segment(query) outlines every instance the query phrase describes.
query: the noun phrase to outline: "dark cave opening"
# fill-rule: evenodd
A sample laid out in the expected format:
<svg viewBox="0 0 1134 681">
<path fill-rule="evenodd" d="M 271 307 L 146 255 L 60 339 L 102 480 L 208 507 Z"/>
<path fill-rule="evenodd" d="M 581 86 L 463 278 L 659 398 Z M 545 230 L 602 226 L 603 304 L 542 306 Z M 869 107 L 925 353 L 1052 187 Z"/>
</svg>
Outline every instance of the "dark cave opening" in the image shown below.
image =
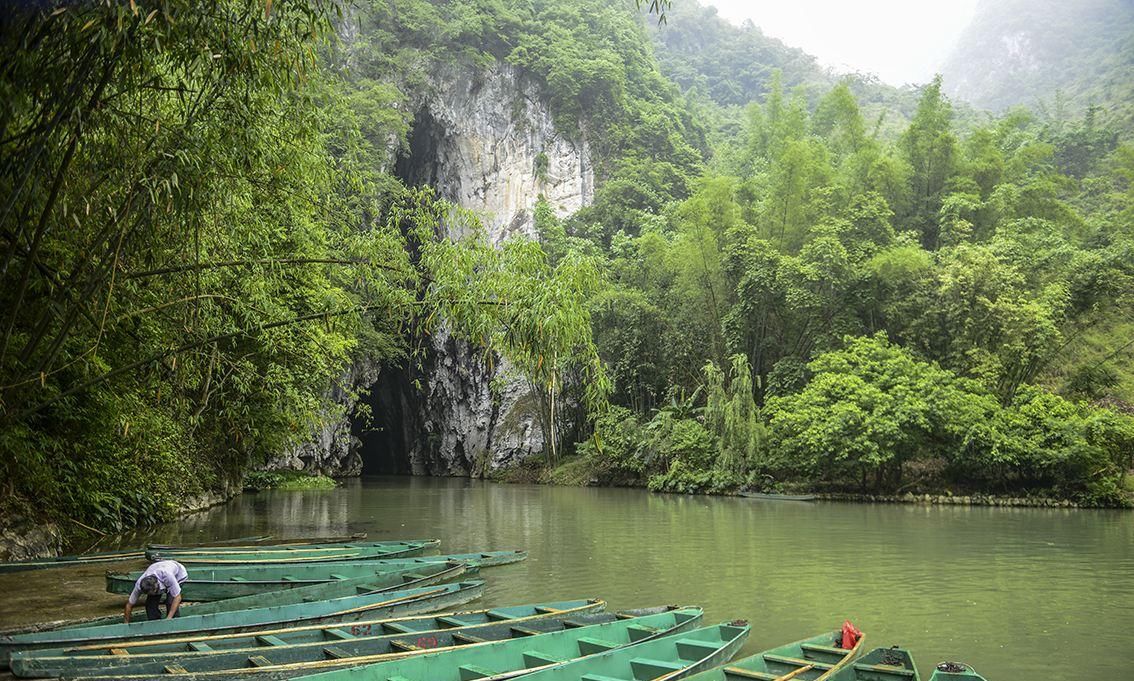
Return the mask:
<svg viewBox="0 0 1134 681">
<path fill-rule="evenodd" d="M 352 434 L 359 442 L 359 455 L 362 461 L 362 472 L 366 475 L 411 475 L 413 471 L 410 455 L 413 443 L 411 439 L 414 435 L 414 405 L 411 401 L 413 387 L 405 371 L 395 366 L 382 369 L 378 380 L 359 401 L 370 412 L 356 415 L 351 424 Z"/>
<path fill-rule="evenodd" d="M 454 146 L 447 129 L 424 107 L 415 115 L 407 146 L 399 152 L 395 161 L 393 172 L 408 187 L 430 186 L 437 190 L 439 197 L 454 201 L 459 195 L 459 178 L 446 172 L 443 160 L 450 155 Z"/>
<path fill-rule="evenodd" d="M 377 381 L 359 401 L 370 412 L 357 414 L 351 425 L 352 433 L 359 443 L 359 455 L 363 463 L 362 472 L 366 475 L 410 475 L 415 473 L 412 455 L 423 435 L 418 423 L 421 406 L 421 393 L 416 382 L 424 379 L 407 367 L 388 365 L 382 367 Z M 416 113 L 406 146 L 397 154 L 392 173 L 408 187 L 431 186 L 444 198 L 451 199 L 457 196 L 459 181 L 451 177 L 446 179 L 442 166 L 445 151 L 451 144 L 445 129 L 425 107 Z"/>
</svg>

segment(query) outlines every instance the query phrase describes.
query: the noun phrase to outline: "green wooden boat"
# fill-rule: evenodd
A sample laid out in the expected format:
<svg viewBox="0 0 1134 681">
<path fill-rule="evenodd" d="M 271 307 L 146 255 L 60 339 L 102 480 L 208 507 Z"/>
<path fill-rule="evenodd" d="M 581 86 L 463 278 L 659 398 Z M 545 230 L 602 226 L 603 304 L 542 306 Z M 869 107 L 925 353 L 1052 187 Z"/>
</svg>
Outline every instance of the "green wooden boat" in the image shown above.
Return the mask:
<svg viewBox="0 0 1134 681">
<path fill-rule="evenodd" d="M 282 564 L 383 559 L 422 555 L 427 550 L 436 548 L 440 543 L 438 539 L 390 542 L 359 542 L 313 547 L 306 546 L 269 548 L 265 550 L 225 551 L 208 551 L 188 550 L 184 551 L 148 550 L 145 555 L 150 561 L 175 560 L 189 567 L 196 565 L 213 565 Z"/>
<path fill-rule="evenodd" d="M 185 600 L 240 596 L 270 590 L 308 586 L 313 584 L 365 576 L 428 565 L 460 562 L 482 567 L 500 565 L 524 560 L 528 555 L 522 551 L 499 551 L 493 552 L 431 556 L 399 559 L 316 563 L 291 565 L 197 566 L 189 569 L 189 578 L 183 585 L 183 590 L 190 589 L 197 593 L 183 596 Z M 106 590 L 111 593 L 129 594 L 142 571 L 127 573 L 106 573 Z M 207 590 L 194 588 L 207 582 L 231 585 L 229 589 L 219 592 L 229 594 L 209 597 Z"/>
<path fill-rule="evenodd" d="M 104 563 L 116 563 L 120 561 L 141 560 L 145 555 L 145 548 L 123 548 L 119 551 L 105 551 L 97 553 L 87 553 L 72 555 L 61 555 L 47 559 L 35 559 L 24 561 L 0 562 L 0 572 L 17 572 L 21 570 L 41 570 L 47 568 L 73 568 L 77 565 L 86 565 Z M 255 535 L 250 537 L 240 537 L 233 539 L 222 539 L 210 544 L 186 544 L 183 548 L 213 548 L 221 552 L 228 547 L 237 548 L 254 548 L 271 542 L 271 535 Z M 345 542 L 357 542 L 367 535 L 344 537 Z M 333 542 L 334 537 L 323 537 L 323 543 Z"/>
<path fill-rule="evenodd" d="M 877 648 L 858 658 L 829 677 L 830 681 L 921 681 L 910 652 L 895 645 L 891 648 Z"/>
<path fill-rule="evenodd" d="M 597 612 L 606 604 L 597 600 L 582 600 L 492 609 L 487 617 L 482 612 L 464 616 L 460 614 L 380 623 L 374 628 L 387 633 L 371 636 L 354 636 L 350 632 L 354 627 L 308 629 L 304 631 L 282 631 L 267 637 L 233 637 L 223 643 L 244 640 L 255 644 L 251 647 L 194 652 L 137 654 L 141 647 L 124 649 L 129 654 L 58 657 L 12 655 L 12 672 L 18 676 L 41 677 L 62 675 L 125 679 L 150 678 L 156 675 L 189 673 L 199 680 L 225 681 L 236 676 L 268 674 L 296 676 L 391 659 L 446 648 L 536 635 L 633 618 L 643 619 L 672 610 L 666 606 L 614 613 Z"/>
<path fill-rule="evenodd" d="M 347 623 L 393 616 L 437 611 L 479 598 L 483 593 L 484 581 L 468 581 L 456 583 L 353 596 L 314 602 L 150 621 L 143 621 L 0 637 L 0 664 L 7 665 L 12 652 L 38 648 L 64 648 L 87 644 L 99 644 L 194 635 L 230 633 L 276 629 L 316 622 L 327 623 Z"/>
<path fill-rule="evenodd" d="M 351 679 L 371 679 L 409 681 L 464 681 L 502 674 L 505 679 L 564 661 L 624 646 L 643 645 L 655 638 L 687 632 L 700 622 L 702 615 L 700 608 L 684 608 L 637 618 L 616 618 L 612 621 L 580 627 L 569 627 L 561 631 L 466 645 L 452 649 L 403 656 L 302 677 L 332 681 Z M 255 674 L 255 681 L 273 681 L 295 677 L 293 670 L 281 669 Z M 186 681 L 196 681 L 196 675 L 179 676 Z"/>
<path fill-rule="evenodd" d="M 372 575 L 348 579 L 314 583 L 308 586 L 274 590 L 252 595 L 204 602 L 184 603 L 179 609 L 183 616 L 209 614 L 276 605 L 284 605 L 336 598 L 373 591 Z M 411 578 L 409 573 L 403 573 L 403 579 L 408 579 L 400 588 L 420 586 L 456 579 L 464 575 L 474 575 L 480 570 L 465 563 L 452 562 L 417 566 L 412 572 L 419 574 L 421 578 Z M 121 623 L 122 614 L 33 624 L 0 632 L 0 636 L 90 626 Z M 134 612 L 134 621 L 146 620 L 145 611 L 137 608 Z"/>
<path fill-rule="evenodd" d="M 438 630 L 464 631 L 470 628 L 502 623 L 518 626 L 535 619 L 555 617 L 564 619 L 605 610 L 605 602 L 597 599 L 552 602 L 420 616 L 366 620 L 349 624 L 316 624 L 255 632 L 199 636 L 179 636 L 168 639 L 149 639 L 141 641 L 78 646 L 72 648 L 34 649 L 14 652 L 11 657 L 12 670 L 19 675 L 38 676 L 90 667 L 119 668 L 152 662 L 177 663 L 213 658 L 221 660 L 233 655 L 240 656 L 238 666 L 247 666 L 248 657 L 261 653 L 290 654 L 290 649 L 310 647 L 320 650 L 330 644 L 344 641 L 361 642 L 384 637 L 393 638 L 413 636 Z M 208 663 L 213 667 L 222 668 L 219 663 Z"/>
<path fill-rule="evenodd" d="M 83 565 L 118 562 L 129 560 L 140 560 L 145 558 L 144 551 L 140 549 L 108 552 L 103 552 L 79 555 L 67 555 L 51 558 L 4 562 L 0 562 L 0 573 L 6 573 L 29 570 L 64 567 L 74 567 Z"/>
<path fill-rule="evenodd" d="M 260 537 L 242 538 L 199 543 L 179 544 L 165 544 L 155 543 L 147 544 L 145 549 L 154 551 L 165 550 L 178 551 L 197 550 L 220 551 L 237 551 L 252 549 L 306 545 L 314 545 L 321 546 L 364 541 L 367 537 L 367 533 L 362 532 L 344 536 L 277 538 L 270 535 L 264 535 Z"/>
<path fill-rule="evenodd" d="M 963 663 L 949 662 L 942 662 L 935 667 L 929 681 L 987 681 L 979 674 L 968 665 Z"/>
<path fill-rule="evenodd" d="M 648 680 L 666 681 L 685 678 L 726 661 L 739 650 L 748 636 L 750 627 L 745 623 L 731 622 L 682 633 L 672 634 L 649 641 L 577 658 L 524 675 L 524 680 L 539 681 L 639 681 Z M 512 675 L 496 674 L 477 678 L 502 679 Z"/>
<path fill-rule="evenodd" d="M 833 681 L 836 674 L 849 665 L 860 652 L 865 636 L 860 637 L 856 647 L 846 650 L 838 645 L 840 631 L 834 631 L 764 651 L 721 667 L 697 674 L 689 681 L 737 681 L 743 679 L 763 681 L 784 681 L 789 678 L 798 681 Z"/>
<path fill-rule="evenodd" d="M 727 660 L 741 647 L 750 630 L 746 624 L 723 624 L 693 630 L 691 622 L 700 622 L 700 612 L 697 608 L 685 623 L 659 630 L 643 629 L 627 620 L 500 642 L 466 646 L 450 651 L 411 656 L 384 662 L 300 677 L 314 681 L 440 681 L 499 680 L 522 676 L 533 681 L 639 681 L 647 679 L 676 679 Z"/>
<path fill-rule="evenodd" d="M 352 571 L 341 574 L 339 570 L 326 571 L 320 579 L 306 579 L 301 576 L 282 575 L 275 579 L 246 579 L 236 576 L 226 579 L 215 580 L 207 579 L 210 574 L 191 569 L 189 579 L 182 583 L 182 596 L 184 601 L 199 602 L 209 602 L 253 595 L 262 595 L 282 591 L 362 578 L 376 590 L 404 587 L 416 583 L 425 584 L 441 581 L 446 577 L 436 579 L 436 575 L 462 563 L 440 562 L 436 563 L 404 563 L 373 566 L 371 570 Z M 112 578 L 117 593 L 129 593 L 135 581 L 121 580 L 119 575 L 107 574 L 109 592 Z M 223 612 L 232 609 L 224 606 Z"/>
</svg>

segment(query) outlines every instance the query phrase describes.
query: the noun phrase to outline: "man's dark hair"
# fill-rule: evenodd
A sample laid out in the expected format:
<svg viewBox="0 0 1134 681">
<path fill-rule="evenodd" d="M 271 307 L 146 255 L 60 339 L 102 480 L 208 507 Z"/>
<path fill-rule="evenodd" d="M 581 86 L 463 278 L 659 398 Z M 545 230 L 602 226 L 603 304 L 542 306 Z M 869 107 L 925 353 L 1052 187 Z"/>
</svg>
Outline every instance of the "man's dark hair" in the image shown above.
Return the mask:
<svg viewBox="0 0 1134 681">
<path fill-rule="evenodd" d="M 141 592 L 151 595 L 155 595 L 160 593 L 160 586 L 159 581 L 156 576 L 152 575 L 144 576 L 139 584 Z"/>
</svg>

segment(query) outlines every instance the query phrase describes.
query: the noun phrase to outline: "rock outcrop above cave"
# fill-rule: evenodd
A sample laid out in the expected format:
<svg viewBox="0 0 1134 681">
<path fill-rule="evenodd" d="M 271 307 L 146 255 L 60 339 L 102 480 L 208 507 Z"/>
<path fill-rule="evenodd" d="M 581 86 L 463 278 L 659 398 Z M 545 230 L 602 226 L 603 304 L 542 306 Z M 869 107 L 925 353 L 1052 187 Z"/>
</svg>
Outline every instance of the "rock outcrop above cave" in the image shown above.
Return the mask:
<svg viewBox="0 0 1134 681">
<path fill-rule="evenodd" d="M 511 66 L 498 63 L 485 70 L 450 65 L 439 68 L 429 89 L 415 102 L 416 112 L 409 153 L 399 156 L 394 170 L 410 185 L 432 185 L 445 198 L 478 214 L 492 241 L 498 244 L 512 236 L 535 236 L 533 210 L 539 195 L 543 195 L 560 215 L 566 215 L 592 202 L 594 177 L 586 141 L 568 138 L 554 127 L 552 115 L 536 86 Z"/>
</svg>

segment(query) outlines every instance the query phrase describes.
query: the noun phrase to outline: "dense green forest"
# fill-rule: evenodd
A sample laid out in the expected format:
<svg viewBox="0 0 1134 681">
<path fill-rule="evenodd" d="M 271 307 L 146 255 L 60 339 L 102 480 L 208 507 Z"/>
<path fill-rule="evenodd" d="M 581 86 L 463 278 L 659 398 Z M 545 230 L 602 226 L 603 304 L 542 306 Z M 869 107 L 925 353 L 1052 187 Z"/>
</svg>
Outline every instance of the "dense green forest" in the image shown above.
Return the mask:
<svg viewBox="0 0 1134 681">
<path fill-rule="evenodd" d="M 570 457 L 548 474 L 549 479 L 647 485 L 670 491 L 719 491 L 784 483 L 842 491 L 946 490 L 1049 494 L 1094 503 L 1120 503 L 1134 442 L 1131 302 L 1134 295 L 1134 145 L 1097 115 L 957 114 L 938 80 L 913 93 L 855 77 L 841 82 L 788 48 L 761 50 L 758 32 L 696 57 L 680 47 L 698 9 L 594 0 L 285 2 L 229 1 L 207 5 L 181 1 L 30 6 L 1 20 L 0 163 L 0 474 L 9 506 L 37 503 L 51 515 L 106 529 L 169 517 L 189 496 L 237 484 L 244 471 L 302 439 L 335 409 L 327 388 L 360 355 L 392 364 L 416 362 L 422 340 L 441 322 L 489 353 L 506 356 L 551 399 L 576 413 L 552 426 Z M 562 221 L 545 203 L 537 208 L 538 242 L 515 238 L 493 249 L 476 228 L 476 218 L 393 176 L 392 162 L 414 123 L 405 103 L 438 63 L 480 68 L 495 61 L 510 63 L 540 83 L 562 134 L 587 139 L 595 157 L 596 201 Z"/>
</svg>

